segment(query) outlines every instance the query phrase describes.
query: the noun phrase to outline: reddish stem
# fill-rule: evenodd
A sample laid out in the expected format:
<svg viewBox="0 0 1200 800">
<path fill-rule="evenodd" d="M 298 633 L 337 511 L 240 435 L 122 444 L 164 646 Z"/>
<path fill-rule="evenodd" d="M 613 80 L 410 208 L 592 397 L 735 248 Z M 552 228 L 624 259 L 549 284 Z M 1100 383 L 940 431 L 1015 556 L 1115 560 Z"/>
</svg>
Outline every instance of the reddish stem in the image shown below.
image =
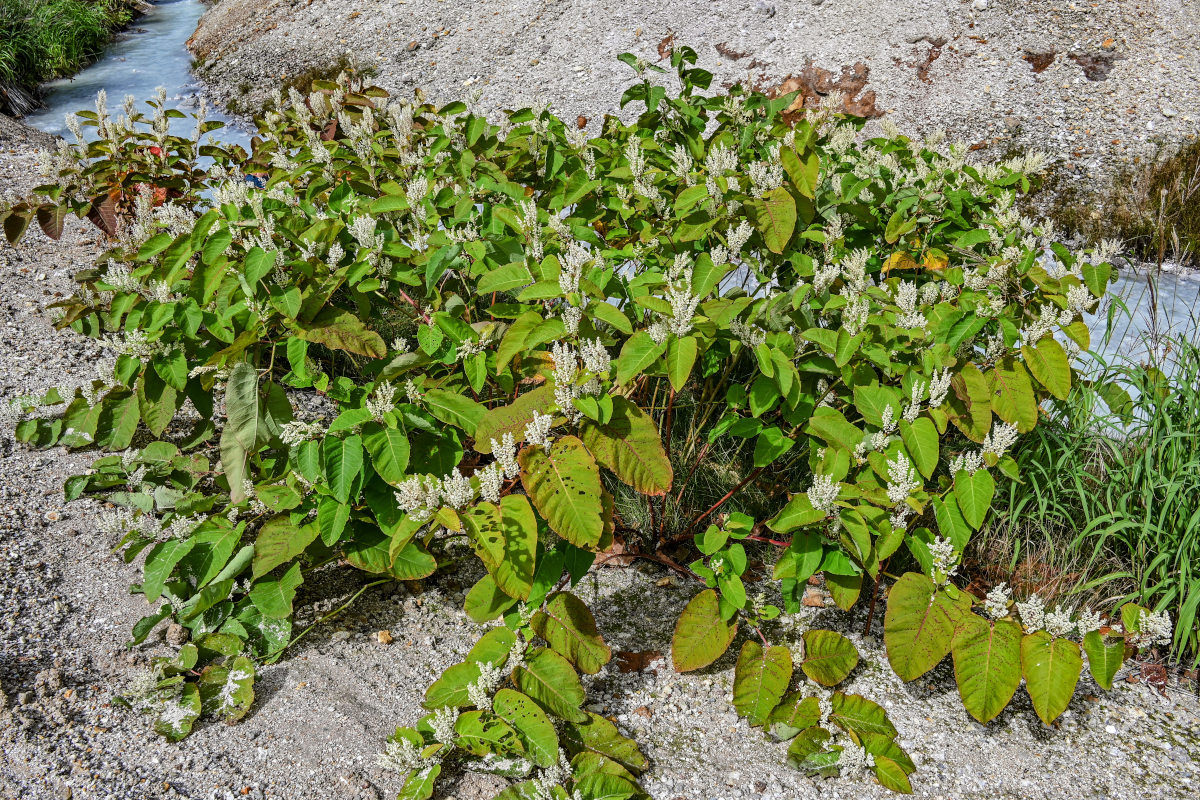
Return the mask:
<svg viewBox="0 0 1200 800">
<path fill-rule="evenodd" d="M 696 517 L 691 522 L 685 529 L 684 533 L 676 537 L 676 541 L 688 538 L 690 532 L 693 528 L 718 509 L 730 498 L 762 473 L 765 467 L 759 467 L 752 472 L 736 486 L 727 493 L 707 510 Z"/>
<path fill-rule="evenodd" d="M 788 547 L 791 542 L 786 542 L 755 535 L 750 535 L 746 537 L 746 540 L 766 543 L 782 547 Z"/>
</svg>

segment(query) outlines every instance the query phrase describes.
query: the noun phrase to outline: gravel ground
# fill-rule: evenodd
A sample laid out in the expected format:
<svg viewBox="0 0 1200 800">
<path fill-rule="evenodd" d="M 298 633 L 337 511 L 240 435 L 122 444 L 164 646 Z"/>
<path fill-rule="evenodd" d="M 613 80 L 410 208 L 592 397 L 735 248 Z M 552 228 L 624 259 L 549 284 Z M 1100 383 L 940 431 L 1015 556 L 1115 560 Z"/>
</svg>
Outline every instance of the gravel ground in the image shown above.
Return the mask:
<svg viewBox="0 0 1200 800">
<path fill-rule="evenodd" d="M 361 62 L 379 64 L 382 84 L 401 91 L 420 84 L 447 100 L 473 77 L 494 106 L 515 106 L 537 95 L 553 98 L 565 114 L 613 112 L 621 73 L 611 56 L 626 49 L 649 56 L 670 27 L 727 80 L 755 70 L 777 77 L 800 71 L 808 59 L 829 70 L 869 58 L 877 105 L 911 130 L 943 125 L 970 142 L 1003 133 L 1061 153 L 1086 146 L 1089 160 L 1146 153 L 1152 135 L 1183 136 L 1198 93 L 1187 37 L 1198 26 L 1179 0 L 1157 2 L 1153 27 L 1127 2 L 1062 10 L 1057 28 L 1015 3 L 959 4 L 776 3 L 773 16 L 757 10 L 763 3 L 640 2 L 474 3 L 413 0 L 375 4 L 328 2 L 265 5 L 224 0 L 211 10 L 195 41 L 219 94 L 257 99 L 281 75 L 330 59 L 354 42 Z M 395 796 L 401 781 L 376 767 L 374 755 L 393 726 L 415 722 L 425 685 L 464 654 L 482 631 L 459 611 L 469 574 L 421 586 L 371 588 L 344 616 L 317 628 L 280 664 L 261 670 L 253 712 L 236 727 L 205 724 L 180 745 L 167 744 L 150 731 L 149 720 L 111 705 L 112 696 L 167 647 L 160 632 L 132 651 L 124 647 L 130 628 L 148 607 L 126 587 L 141 577 L 136 565 L 125 565 L 95 526 L 96 502 L 61 503 L 62 480 L 87 468 L 88 455 L 28 450 L 0 440 L 0 737 L 0 798 L 382 798 Z M 1172 687 L 1166 698 L 1119 678 L 1116 691 L 1104 694 L 1085 679 L 1067 715 L 1052 729 L 1040 725 L 1024 694 L 989 727 L 975 725 L 962 709 L 948 664 L 908 686 L 891 674 L 879 640 L 851 634 L 864 658 L 847 688 L 883 703 L 919 767 L 912 783 L 919 798 L 1190 798 L 1200 780 L 1200 702 L 1184 688 Z M 589 681 L 594 705 L 636 737 L 653 763 L 643 783 L 656 800 L 892 796 L 868 779 L 810 780 L 783 765 L 783 750 L 740 722 L 729 704 L 733 656 L 706 670 L 679 677 L 660 660 L 641 672 L 623 673 L 613 664 Z M 93 342 L 52 330 L 46 305 L 71 290 L 70 273 L 89 263 L 97 248 L 91 229 L 72 220 L 58 245 L 35 231 L 18 251 L 0 245 L 0 400 L 88 377 L 103 353 Z M 579 589 L 614 650 L 669 653 L 669 627 L 694 589 L 653 586 L 664 574 L 634 568 L 593 572 Z M 301 623 L 341 605 L 364 581 L 358 572 L 329 568 L 303 585 Z M 0 191 L 28 189 L 37 141 L 0 119 Z M 1078 64 L 1060 55 L 1044 72 L 1034 74 L 1021 48 L 1096 51 L 1109 35 L 1118 58 L 1106 80 L 1088 81 Z M 788 644 L 809 624 L 860 632 L 863 620 L 832 611 L 808 611 L 772 634 Z M 500 787 L 490 776 L 468 775 L 442 785 L 447 797 L 486 798 Z M 717 59 L 716 44 L 754 57 Z M 992 86 L 992 92 L 964 92 L 969 82 Z M 929 60 L 921 81 L 912 59 Z"/>
<path fill-rule="evenodd" d="M 614 57 L 625 50 L 655 60 L 665 36 L 695 48 L 720 83 L 746 79 L 771 87 L 787 76 L 818 77 L 806 68 L 829 71 L 828 81 L 856 89 L 855 64 L 866 81 L 854 100 L 919 135 L 938 127 L 974 146 L 999 154 L 1016 147 L 1049 151 L 1064 179 L 1097 188 L 1111 171 L 1196 134 L 1200 103 L 1200 7 L 1192 0 L 1122 0 L 1030 3 L 1026 0 L 662 0 L 308 0 L 221 0 L 207 12 L 190 44 L 202 64 L 200 72 L 219 98 L 250 108 L 266 99 L 282 78 L 327 66 L 344 53 L 379 71 L 378 84 L 407 96 L 418 86 L 440 101 L 456 100 L 472 89 L 482 89 L 484 107 L 520 107 L 542 97 L 567 116 L 589 115 L 593 128 L 604 113 L 617 113 L 620 93 L 633 74 Z"/>
</svg>

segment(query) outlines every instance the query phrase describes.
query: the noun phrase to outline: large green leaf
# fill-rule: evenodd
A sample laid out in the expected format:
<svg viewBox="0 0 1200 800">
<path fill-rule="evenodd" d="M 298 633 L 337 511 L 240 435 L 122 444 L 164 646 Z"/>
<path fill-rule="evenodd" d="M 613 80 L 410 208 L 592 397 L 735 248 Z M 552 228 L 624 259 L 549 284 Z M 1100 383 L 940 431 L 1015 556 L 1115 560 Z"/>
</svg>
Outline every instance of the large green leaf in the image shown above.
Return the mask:
<svg viewBox="0 0 1200 800">
<path fill-rule="evenodd" d="M 927 417 L 919 417 L 912 423 L 902 420 L 899 424 L 900 433 L 906 449 L 913 463 L 925 478 L 931 478 L 939 460 L 939 437 L 934 423 Z"/>
<path fill-rule="evenodd" d="M 620 355 L 616 361 L 616 380 L 619 385 L 626 384 L 649 367 L 665 353 L 667 346 L 666 342 L 657 345 L 647 331 L 637 331 L 627 339 L 622 347 Z"/>
<path fill-rule="evenodd" d="M 318 526 L 311 524 L 299 526 L 292 523 L 288 514 L 282 514 L 269 519 L 262 527 L 255 542 L 255 548 L 252 575 L 255 580 L 302 553 L 317 536 L 319 532 Z"/>
<path fill-rule="evenodd" d="M 805 675 L 812 680 L 825 686 L 833 686 L 843 681 L 858 664 L 859 654 L 849 639 L 837 632 L 828 630 L 809 630 L 804 635 L 804 658 L 800 666 Z"/>
<path fill-rule="evenodd" d="M 129 447 L 137 430 L 141 415 L 137 399 L 132 392 L 122 387 L 118 387 L 109 391 L 101 402 L 101 409 L 98 416 L 95 438 L 96 445 L 107 450 L 123 450 Z"/>
<path fill-rule="evenodd" d="M 397 486 L 404 481 L 409 458 L 409 444 L 407 438 L 398 430 L 386 427 L 376 422 L 368 422 L 363 427 L 363 443 L 370 454 L 375 471 L 389 484 Z"/>
<path fill-rule="evenodd" d="M 991 507 L 995 488 L 995 481 L 986 469 L 979 469 L 973 475 L 961 469 L 954 478 L 954 496 L 965 520 L 973 528 L 977 530 L 981 527 Z"/>
<path fill-rule="evenodd" d="M 513 670 L 513 679 L 518 688 L 546 711 L 570 722 L 587 722 L 588 716 L 580 707 L 587 697 L 575 671 L 567 660 L 549 648 L 538 648 L 529 656 L 525 665 Z"/>
<path fill-rule="evenodd" d="M 1039 631 L 1031 635 L 1024 636 L 1021 641 L 1021 669 L 1026 682 L 1026 688 L 1038 716 L 1048 726 L 1066 710 L 1072 697 L 1082 669 L 1082 659 L 1079 646 L 1070 640 L 1052 637 L 1046 631 Z"/>
<path fill-rule="evenodd" d="M 957 685 L 965 708 L 979 722 L 986 723 L 1000 713 L 1008 704 L 1020 683 L 1021 675 L 1021 628 L 1011 619 L 1001 619 L 992 624 L 977 615 L 968 613 L 963 616 L 953 637 L 952 650 Z"/>
<path fill-rule="evenodd" d="M 364 460 L 362 438 L 359 434 L 352 434 L 342 438 L 335 436 L 327 436 L 322 443 L 322 453 L 326 478 L 333 496 L 341 503 L 349 503 L 356 481 L 362 469 Z"/>
<path fill-rule="evenodd" d="M 992 423 L 991 388 L 986 377 L 974 363 L 968 363 L 951 380 L 951 391 L 947 399 L 951 421 L 972 441 L 981 443 L 990 431 Z"/>
<path fill-rule="evenodd" d="M 515 441 L 521 441 L 526 427 L 533 419 L 534 412 L 541 414 L 551 413 L 555 407 L 554 390 L 550 384 L 545 384 L 521 395 L 510 405 L 488 409 L 477 423 L 474 434 L 476 452 L 487 454 L 492 452 L 491 441 L 501 442 L 505 433 L 511 434 Z"/>
<path fill-rule="evenodd" d="M 234 366 L 228 381 L 225 396 L 227 421 L 226 428 L 243 448 L 250 452 L 255 450 L 260 437 L 259 428 L 264 425 L 263 412 L 258 393 L 258 374 L 254 366 L 246 362 L 240 362 Z"/>
<path fill-rule="evenodd" d="M 387 347 L 379 334 L 369 328 L 357 317 L 353 313 L 333 307 L 328 307 L 323 310 L 309 323 L 300 325 L 296 335 L 305 340 L 323 345 L 331 349 L 344 351 L 365 357 L 381 359 L 387 356 Z"/>
<path fill-rule="evenodd" d="M 698 353 L 698 342 L 696 336 L 687 336 L 680 338 L 676 338 L 669 343 L 665 361 L 669 380 L 673 389 L 678 392 L 684 388 L 695 364 Z"/>
<path fill-rule="evenodd" d="M 612 415 L 608 423 L 602 425 L 586 419 L 580 430 L 581 439 L 599 463 L 609 469 L 623 482 L 644 494 L 661 496 L 671 489 L 673 478 L 672 466 L 663 446 L 658 429 L 652 418 L 635 404 L 624 397 L 616 396 L 612 398 L 613 408 Z"/>
<path fill-rule="evenodd" d="M 254 699 L 254 684 L 255 670 L 253 661 L 240 655 L 233 658 L 225 665 L 210 665 L 203 670 L 198 683 L 203 713 L 207 716 L 217 717 L 231 724 L 243 718 L 249 711 Z"/>
<path fill-rule="evenodd" d="M 485 574 L 467 593 L 464 603 L 464 610 L 471 619 L 478 623 L 488 622 L 499 617 L 517 603 L 516 599 L 501 591 L 491 574 Z"/>
<path fill-rule="evenodd" d="M 443 422 L 461 429 L 471 436 L 475 436 L 477 427 L 486 413 L 486 408 L 464 394 L 437 389 L 430 389 L 423 395 L 423 403 L 432 415 Z"/>
<path fill-rule="evenodd" d="M 646 758 L 639 750 L 636 742 L 620 734 L 615 725 L 606 718 L 591 712 L 586 712 L 586 718 L 581 722 L 568 724 L 564 733 L 569 745 L 575 750 L 585 749 L 598 753 L 614 760 L 635 771 L 644 770 L 648 764 Z"/>
<path fill-rule="evenodd" d="M 963 610 L 943 591 L 939 591 L 929 578 L 920 573 L 910 572 L 903 575 L 892 588 L 888 596 L 884 624 L 885 643 L 889 662 L 901 680 L 910 681 L 927 672 L 935 666 L 950 652 L 955 626 Z"/>
<path fill-rule="evenodd" d="M 539 512 L 553 531 L 576 546 L 587 549 L 593 547 L 600 541 L 604 527 L 602 512 L 600 475 L 597 464 L 580 439 L 573 436 L 564 436 L 555 440 L 548 454 L 541 446 L 530 446 L 523 449 L 518 456 L 523 486 Z"/>
<path fill-rule="evenodd" d="M 735 669 L 733 692 L 733 704 L 739 715 L 748 718 L 750 726 L 760 726 L 766 723 L 771 713 L 783 698 L 791 679 L 793 666 L 790 652 L 786 647 L 774 646 L 764 649 L 758 641 L 752 639 L 746 641 L 741 650 Z"/>
<path fill-rule="evenodd" d="M 1082 644 L 1083 649 L 1087 656 L 1090 671 L 1097 684 L 1106 690 L 1110 690 L 1116 673 L 1124 661 L 1125 645 L 1123 639 L 1116 639 L 1112 644 L 1106 644 L 1103 635 L 1098 631 L 1091 631 L 1083 637 Z"/>
<path fill-rule="evenodd" d="M 281 577 L 258 580 L 251 588 L 249 593 L 251 601 L 262 612 L 263 616 L 275 619 L 288 618 L 293 612 L 293 602 L 297 589 L 303 581 L 300 564 L 296 561 Z"/>
<path fill-rule="evenodd" d="M 1036 380 L 1058 399 L 1066 400 L 1069 394 L 1071 385 L 1071 369 L 1068 357 L 1060 344 L 1052 337 L 1047 336 L 1034 345 L 1024 345 L 1021 349 L 1026 365 Z"/>
<path fill-rule="evenodd" d="M 549 598 L 544 611 L 538 611 L 530 622 L 534 632 L 547 641 L 554 650 L 567 658 L 582 672 L 595 675 L 611 658 L 611 651 L 597 631 L 594 617 L 583 601 L 570 592 L 558 592 Z"/>
<path fill-rule="evenodd" d="M 795 691 L 784 697 L 771 713 L 768 720 L 771 726 L 771 733 L 778 739 L 790 739 L 802 730 L 817 724 L 821 716 L 819 700 L 815 695 L 807 695 L 802 691 Z"/>
<path fill-rule="evenodd" d="M 181 693 L 177 698 L 167 699 L 163 704 L 154 725 L 156 731 L 172 742 L 180 741 L 190 733 L 194 722 L 201 715 L 202 705 L 198 684 L 188 682 L 183 684 Z"/>
<path fill-rule="evenodd" d="M 695 596 L 681 614 L 677 622 L 672 641 L 672 657 L 674 668 L 679 672 L 691 671 L 708 665 L 717 660 L 727 649 L 735 636 L 737 627 L 736 620 L 728 622 L 723 619 L 720 612 L 718 595 L 713 589 L 706 589 Z"/>
<path fill-rule="evenodd" d="M 750 205 L 753 209 L 756 220 L 756 226 L 762 235 L 767 248 L 772 252 L 778 254 L 783 252 L 792 236 L 796 225 L 797 213 L 795 202 L 791 194 L 784 187 L 777 187 L 767 192 L 759 199 L 751 201 Z"/>
<path fill-rule="evenodd" d="M 832 695 L 830 721 L 840 727 L 861 737 L 872 734 L 894 737 L 898 732 L 889 720 L 883 708 L 873 701 L 859 695 L 836 692 Z"/>
<path fill-rule="evenodd" d="M 429 800 L 433 795 L 436 781 L 441 771 L 441 764 L 434 763 L 430 765 L 421 767 L 408 776 L 397 797 L 397 800 Z"/>
<path fill-rule="evenodd" d="M 524 745 L 526 754 L 536 765 L 545 768 L 557 764 L 559 740 L 555 727 L 540 706 L 527 696 L 510 688 L 504 687 L 497 692 L 493 699 L 493 712 L 501 719 L 506 721 L 514 729 Z"/>
<path fill-rule="evenodd" d="M 1028 370 L 1022 363 L 1011 356 L 1005 356 L 988 375 L 993 387 L 992 406 L 997 416 L 1006 422 L 1015 425 L 1020 433 L 1026 433 L 1034 429 L 1038 419 L 1038 404 Z"/>
</svg>

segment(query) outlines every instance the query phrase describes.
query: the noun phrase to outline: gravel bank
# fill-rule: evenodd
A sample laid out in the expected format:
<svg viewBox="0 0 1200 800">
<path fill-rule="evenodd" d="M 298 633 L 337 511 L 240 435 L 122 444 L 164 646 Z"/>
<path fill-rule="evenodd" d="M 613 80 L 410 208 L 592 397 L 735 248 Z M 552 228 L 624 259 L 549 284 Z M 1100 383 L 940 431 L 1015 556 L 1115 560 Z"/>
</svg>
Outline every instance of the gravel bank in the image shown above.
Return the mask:
<svg viewBox="0 0 1200 800">
<path fill-rule="evenodd" d="M 420 588 L 382 587 L 368 591 L 346 615 L 313 631 L 282 663 L 262 670 L 252 715 L 235 727 L 205 724 L 180 745 L 168 745 L 151 732 L 148 720 L 110 705 L 112 696 L 156 655 L 168 652 L 160 631 L 145 646 L 124 649 L 130 627 L 148 609 L 142 598 L 126 593 L 139 571 L 110 553 L 111 542 L 96 530 L 94 501 L 61 502 L 62 480 L 87 467 L 88 455 L 26 450 L 5 439 L 0 445 L 0 686 L 0 798 L 384 798 L 396 795 L 400 781 L 377 767 L 373 757 L 394 725 L 414 722 L 424 688 L 442 669 L 460 659 L 481 632 L 459 610 L 470 575 L 457 575 Z M 889 671 L 880 641 L 851 634 L 864 657 L 848 688 L 884 703 L 919 767 L 913 782 L 918 798 L 1180 798 L 1194 796 L 1200 776 L 1200 704 L 1182 689 L 1172 688 L 1167 699 L 1121 680 L 1111 695 L 1084 686 L 1059 726 L 1047 729 L 1038 722 L 1024 695 L 991 726 L 976 726 L 962 710 L 947 664 L 911 686 L 903 684 Z M 729 656 L 699 674 L 677 676 L 659 660 L 641 672 L 621 673 L 614 663 L 591 680 L 594 702 L 640 741 L 653 764 L 644 783 L 656 800 L 732 798 L 893 797 L 869 780 L 810 780 L 783 765 L 783 748 L 746 729 L 729 704 L 733 658 Z M 18 251 L 0 244 L 0 399 L 89 377 L 102 352 L 93 342 L 52 330 L 48 303 L 71 290 L 70 272 L 88 264 L 98 248 L 91 228 L 72 221 L 58 245 L 35 231 Z M 663 574 L 626 568 L 592 573 L 580 589 L 614 650 L 668 653 L 670 626 L 694 589 L 652 586 Z M 0 190 L 26 191 L 32 183 L 34 139 L 0 122 Z M 364 582 L 357 572 L 331 568 L 302 587 L 303 622 L 340 605 Z M 490 777 L 469 775 L 443 788 L 459 800 L 491 797 L 498 787 Z M 797 621 L 859 632 L 863 621 L 829 610 Z M 614 83 L 609 75 L 577 83 L 580 104 Z M 775 631 L 781 642 L 796 642 L 801 627 Z M 393 643 L 380 645 L 375 633 L 389 630 Z"/>
<path fill-rule="evenodd" d="M 656 0 L 516 0 L 484 3 L 468 0 L 223 0 L 208 10 L 190 44 L 202 64 L 200 73 L 220 99 L 250 109 L 264 101 L 283 78 L 327 66 L 346 53 L 379 71 L 378 84 L 407 97 L 418 86 L 442 102 L 457 99 L 472 89 L 482 89 L 484 106 L 517 108 L 543 97 L 568 116 L 617 113 L 620 93 L 632 74 L 614 56 L 626 50 L 653 60 L 666 36 L 695 48 L 720 82 L 749 79 L 768 86 L 795 75 L 825 91 L 832 83 L 854 91 L 859 108 L 886 115 L 907 132 L 922 134 L 939 127 L 975 147 L 999 154 L 1016 147 L 1050 152 L 1063 179 L 1098 188 L 1114 169 L 1154 154 L 1162 141 L 1171 145 L 1197 133 L 1200 104 L 1200 7 L 1192 0 L 1126 0 L 1030 3 L 1025 0 Z"/>
</svg>

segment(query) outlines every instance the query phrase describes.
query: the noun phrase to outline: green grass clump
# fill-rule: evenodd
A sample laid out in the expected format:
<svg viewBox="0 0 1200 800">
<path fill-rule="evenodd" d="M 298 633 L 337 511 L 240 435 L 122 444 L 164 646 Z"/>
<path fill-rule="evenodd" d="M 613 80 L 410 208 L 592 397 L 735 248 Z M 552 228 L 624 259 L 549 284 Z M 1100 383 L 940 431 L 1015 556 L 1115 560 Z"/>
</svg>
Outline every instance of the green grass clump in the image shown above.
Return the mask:
<svg viewBox="0 0 1200 800">
<path fill-rule="evenodd" d="M 113 31 L 129 21 L 132 7 L 130 0 L 0 0 L 0 109 L 6 108 L 6 89 L 31 90 L 43 81 L 73 73 L 97 57 L 110 39 Z"/>
<path fill-rule="evenodd" d="M 1173 647 L 1177 659 L 1200 663 L 1200 633 L 1196 624 L 1200 602 L 1200 335 L 1164 337 L 1139 361 L 1122 356 L 1100 364 L 1088 382 L 1080 382 L 1067 402 L 1056 405 L 1048 423 L 1039 425 L 1020 445 L 1017 455 L 1022 481 L 1006 484 L 1003 509 L 990 533 L 974 542 L 979 560 L 1001 571 L 992 580 L 1006 579 L 1068 606 L 1085 604 L 1108 609 L 1128 600 L 1169 612 L 1175 623 Z"/>
</svg>

